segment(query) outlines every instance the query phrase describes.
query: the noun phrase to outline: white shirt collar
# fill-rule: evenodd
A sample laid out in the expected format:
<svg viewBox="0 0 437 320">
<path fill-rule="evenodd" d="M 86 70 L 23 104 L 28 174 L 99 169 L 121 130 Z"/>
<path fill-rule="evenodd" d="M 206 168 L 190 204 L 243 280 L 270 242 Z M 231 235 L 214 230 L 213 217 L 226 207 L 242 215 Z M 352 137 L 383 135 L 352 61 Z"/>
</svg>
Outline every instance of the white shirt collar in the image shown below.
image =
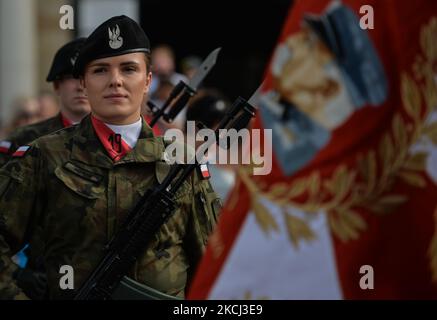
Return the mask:
<svg viewBox="0 0 437 320">
<path fill-rule="evenodd" d="M 109 124 L 105 123 L 108 127 L 112 129 L 115 133 L 120 134 L 123 140 L 132 148 L 134 148 L 140 135 L 142 127 L 142 122 L 141 117 L 139 120 L 134 123 L 126 125 L 117 125 Z"/>
</svg>

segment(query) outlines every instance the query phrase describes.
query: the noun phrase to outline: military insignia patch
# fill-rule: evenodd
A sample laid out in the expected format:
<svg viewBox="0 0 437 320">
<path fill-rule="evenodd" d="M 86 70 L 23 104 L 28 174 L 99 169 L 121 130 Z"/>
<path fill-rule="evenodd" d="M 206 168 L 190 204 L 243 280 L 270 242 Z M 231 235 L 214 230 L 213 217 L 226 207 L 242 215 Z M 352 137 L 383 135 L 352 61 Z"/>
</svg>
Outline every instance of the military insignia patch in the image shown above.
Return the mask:
<svg viewBox="0 0 437 320">
<path fill-rule="evenodd" d="M 116 25 L 114 29 L 108 28 L 109 38 L 109 44 L 110 48 L 115 49 L 116 49 L 120 48 L 123 44 L 123 39 L 120 35 L 120 29 L 118 25 Z"/>
<path fill-rule="evenodd" d="M 75 63 L 77 59 L 78 54 L 75 54 L 74 56 L 70 58 L 71 65 L 74 66 Z"/>
<path fill-rule="evenodd" d="M 200 167 L 200 172 L 201 174 L 203 179 L 208 179 L 210 178 L 210 174 L 207 164 L 201 164 Z"/>
<path fill-rule="evenodd" d="M 9 153 L 9 150 L 12 144 L 10 141 L 2 140 L 4 141 L 0 141 L 0 153 L 5 153 L 5 154 Z"/>
<path fill-rule="evenodd" d="M 30 148 L 30 146 L 20 146 L 12 155 L 12 157 L 23 157 L 27 152 Z"/>
</svg>

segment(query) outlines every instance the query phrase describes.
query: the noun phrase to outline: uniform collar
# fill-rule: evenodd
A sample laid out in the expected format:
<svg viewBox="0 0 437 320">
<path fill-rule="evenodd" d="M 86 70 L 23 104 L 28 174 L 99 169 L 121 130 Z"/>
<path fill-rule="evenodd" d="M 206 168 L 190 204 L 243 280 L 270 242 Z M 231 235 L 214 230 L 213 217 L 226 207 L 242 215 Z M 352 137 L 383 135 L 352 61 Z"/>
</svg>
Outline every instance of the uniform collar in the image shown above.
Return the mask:
<svg viewBox="0 0 437 320">
<path fill-rule="evenodd" d="M 142 127 L 140 135 L 136 145 L 131 151 L 120 160 L 118 162 L 114 163 L 108 155 L 96 134 L 92 125 L 90 115 L 87 115 L 78 126 L 73 138 L 73 142 L 71 158 L 89 165 L 105 168 L 111 168 L 122 164 L 136 162 L 142 163 L 153 162 L 161 160 L 165 148 L 161 137 L 154 137 L 152 130 L 142 118 Z"/>
<path fill-rule="evenodd" d="M 60 112 L 60 116 L 63 126 L 63 127 L 67 128 L 65 127 L 71 127 L 69 126 L 73 125 L 72 121 L 71 121 Z"/>
<path fill-rule="evenodd" d="M 64 122 L 64 118 L 61 112 L 59 112 L 54 118 L 56 121 L 58 125 L 59 123 L 61 128 L 65 128 Z"/>
</svg>

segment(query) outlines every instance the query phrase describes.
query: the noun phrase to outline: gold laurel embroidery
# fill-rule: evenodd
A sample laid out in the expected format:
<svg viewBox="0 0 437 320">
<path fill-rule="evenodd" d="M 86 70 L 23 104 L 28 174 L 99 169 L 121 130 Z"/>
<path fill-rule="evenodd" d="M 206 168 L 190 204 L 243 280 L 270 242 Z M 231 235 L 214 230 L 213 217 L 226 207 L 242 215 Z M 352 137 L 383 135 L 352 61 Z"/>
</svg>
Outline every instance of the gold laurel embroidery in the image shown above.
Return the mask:
<svg viewBox="0 0 437 320">
<path fill-rule="evenodd" d="M 362 186 L 362 190 L 358 190 L 363 193 L 362 194 L 366 195 L 370 195 L 374 189 L 376 184 L 377 178 L 377 172 L 376 153 L 372 150 L 367 152 L 364 157 L 360 156 L 358 157 L 357 161 L 359 173 L 362 176 L 363 180 L 367 182 L 365 186 Z"/>
<path fill-rule="evenodd" d="M 422 29 L 420 41 L 424 56 L 417 56 L 413 69 L 416 80 L 405 72 L 401 76 L 401 88 L 402 108 L 405 114 L 401 110 L 394 114 L 390 128 L 383 134 L 378 147 L 358 156 L 356 169 L 349 169 L 345 164 L 340 164 L 330 177 L 322 179 L 317 171 L 313 172 L 309 176 L 295 179 L 289 184 L 283 182 L 271 185 L 268 190 L 259 187 L 246 170 L 238 170 L 243 182 L 249 188 L 252 198 L 262 196 L 282 207 L 296 207 L 309 214 L 323 208 L 327 212 L 329 225 L 336 236 L 344 242 L 357 238 L 360 232 L 366 229 L 365 220 L 353 209 L 363 207 L 379 214 L 388 214 L 393 212 L 408 199 L 406 195 L 389 193 L 390 189 L 397 178 L 415 187 L 424 188 L 426 184 L 423 174 L 428 153 L 409 153 L 410 147 L 425 135 L 437 145 L 437 122 L 425 123 L 428 116 L 437 105 L 437 91 L 432 67 L 437 57 L 437 43 L 434 38 L 437 33 L 437 19 L 433 18 L 430 23 Z M 255 201 L 252 205 L 262 218 L 258 219 L 266 230 L 274 229 L 270 213 Z M 294 246 L 301 239 L 312 239 L 293 231 L 293 228 L 288 227 L 289 238 Z M 307 200 L 302 203 L 295 198 L 307 195 Z M 313 231 L 308 229 L 309 234 Z"/>
<path fill-rule="evenodd" d="M 391 194 L 383 196 L 382 196 L 376 199 L 375 203 L 366 204 L 366 207 L 372 210 L 374 213 L 385 214 L 393 213 L 398 207 L 406 201 L 407 201 L 407 197 L 402 195 L 396 194 Z"/>
<path fill-rule="evenodd" d="M 428 25 L 422 29 L 420 37 L 420 43 L 425 57 L 416 61 L 422 61 L 416 64 L 414 70 L 417 78 L 423 81 L 422 90 L 427 107 L 427 113 L 429 114 L 437 108 L 437 86 L 434 71 L 434 67 L 437 60 L 437 44 L 435 40 L 435 36 L 437 33 L 437 18 L 433 17 Z M 429 256 L 433 282 L 437 284 L 437 206 L 434 212 L 434 234 L 429 247 Z M 432 144 L 437 145 L 437 122 L 426 123 L 423 129 L 424 135 L 430 140 Z"/>
<path fill-rule="evenodd" d="M 298 217 L 289 212 L 286 207 L 282 207 L 282 212 L 289 238 L 289 239 L 295 248 L 298 249 L 300 240 L 303 239 L 307 241 L 313 241 L 316 237 L 315 233 L 313 232 L 304 219 Z"/>
<path fill-rule="evenodd" d="M 407 183 L 415 187 L 422 188 L 423 188 L 426 186 L 426 182 L 424 178 L 420 175 L 413 172 L 411 172 L 403 171 L 399 173 L 399 177 Z"/>
<path fill-rule="evenodd" d="M 421 152 L 419 152 L 414 154 L 403 164 L 402 168 L 407 170 L 416 171 L 422 171 L 425 169 L 425 165 L 427 157 L 427 153 Z"/>
<path fill-rule="evenodd" d="M 279 231 L 279 227 L 277 223 L 274 218 L 267 209 L 260 201 L 256 199 L 252 199 L 252 203 L 251 205 L 255 215 L 255 217 L 257 221 L 263 232 L 269 235 L 272 230 L 275 231 Z"/>
<path fill-rule="evenodd" d="M 339 208 L 331 210 L 328 216 L 328 221 L 330 226 L 333 231 L 342 241 L 346 241 L 350 239 L 357 239 L 359 236 L 359 232 L 366 229 L 367 225 L 363 218 L 356 212 L 348 208 L 340 207 Z"/>
<path fill-rule="evenodd" d="M 403 73 L 401 77 L 401 95 L 404 108 L 408 115 L 414 119 L 417 125 L 420 121 L 420 105 L 421 99 L 419 89 L 417 85 L 407 74 Z"/>
<path fill-rule="evenodd" d="M 416 187 L 424 188 L 426 185 L 426 181 L 418 172 L 424 171 L 428 154 L 423 152 L 419 152 L 414 154 L 402 165 L 401 170 L 398 174 L 401 179 L 405 182 Z"/>
<path fill-rule="evenodd" d="M 435 123 L 432 123 L 428 126 L 425 128 L 424 132 L 432 142 L 433 144 L 437 144 L 437 122 L 433 122 Z"/>
<path fill-rule="evenodd" d="M 250 194 L 251 202 L 251 208 L 252 208 L 257 222 L 263 232 L 267 235 L 269 235 L 271 231 L 279 231 L 279 227 L 272 214 L 268 210 L 257 195 L 258 189 L 257 191 L 257 186 L 250 181 L 249 173 L 242 173 L 247 170 L 251 170 L 251 166 L 248 168 L 238 170 L 241 179 L 243 183 L 245 183 L 247 187 Z"/>
</svg>

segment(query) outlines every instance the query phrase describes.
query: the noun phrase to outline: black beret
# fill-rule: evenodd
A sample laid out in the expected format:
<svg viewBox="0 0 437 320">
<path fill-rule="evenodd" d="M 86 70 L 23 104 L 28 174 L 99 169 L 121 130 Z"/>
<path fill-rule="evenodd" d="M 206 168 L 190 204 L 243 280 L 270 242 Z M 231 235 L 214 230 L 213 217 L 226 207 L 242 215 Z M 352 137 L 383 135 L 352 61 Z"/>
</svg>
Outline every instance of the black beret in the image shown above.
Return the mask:
<svg viewBox="0 0 437 320">
<path fill-rule="evenodd" d="M 96 28 L 86 40 L 80 52 L 74 67 L 73 74 L 76 77 L 83 75 L 86 65 L 90 62 L 97 59 L 121 55 L 136 52 L 143 52 L 150 53 L 150 43 L 148 38 L 142 28 L 132 19 L 126 16 L 122 15 L 113 17 L 106 21 Z"/>
<path fill-rule="evenodd" d="M 49 72 L 46 79 L 47 82 L 51 82 L 59 78 L 60 76 L 69 74 L 70 76 L 73 71 L 73 67 L 79 53 L 80 48 L 85 42 L 86 38 L 78 38 L 66 44 L 59 49 L 56 53 L 54 58 Z"/>
</svg>

